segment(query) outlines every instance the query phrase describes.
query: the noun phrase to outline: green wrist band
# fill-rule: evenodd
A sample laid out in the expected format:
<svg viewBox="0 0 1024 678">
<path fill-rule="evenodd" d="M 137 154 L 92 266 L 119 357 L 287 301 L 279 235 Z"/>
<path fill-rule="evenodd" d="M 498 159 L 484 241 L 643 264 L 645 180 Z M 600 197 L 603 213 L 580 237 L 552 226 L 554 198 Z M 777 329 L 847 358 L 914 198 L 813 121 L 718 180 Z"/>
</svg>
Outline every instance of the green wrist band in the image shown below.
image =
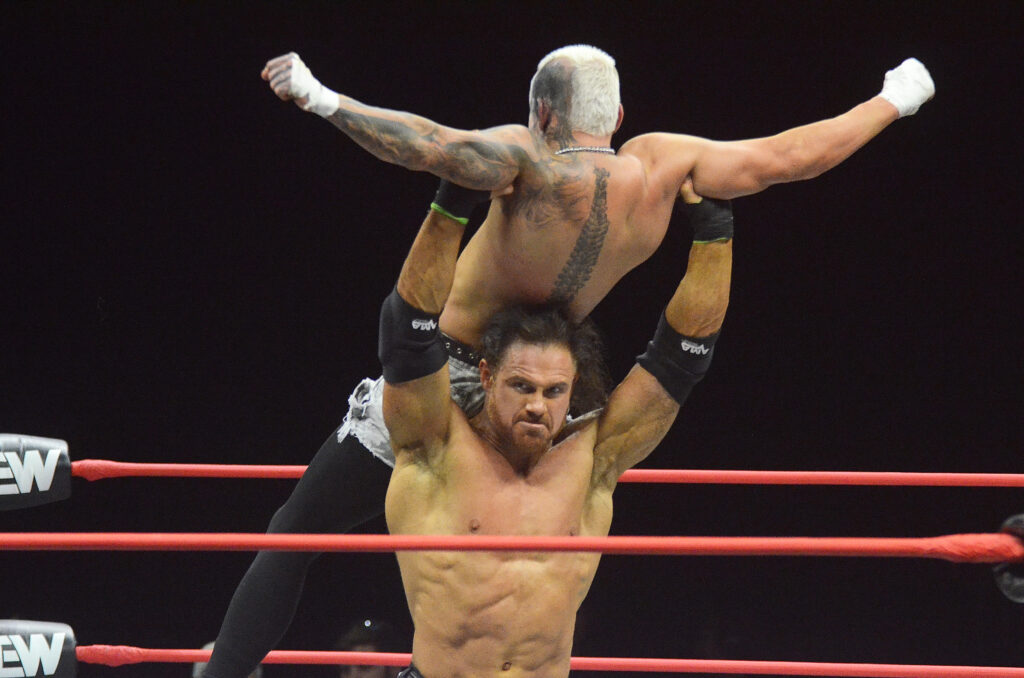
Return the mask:
<svg viewBox="0 0 1024 678">
<path fill-rule="evenodd" d="M 430 203 L 430 209 L 454 220 L 464 226 L 468 224 L 468 218 L 455 216 L 435 202 Z"/>
</svg>

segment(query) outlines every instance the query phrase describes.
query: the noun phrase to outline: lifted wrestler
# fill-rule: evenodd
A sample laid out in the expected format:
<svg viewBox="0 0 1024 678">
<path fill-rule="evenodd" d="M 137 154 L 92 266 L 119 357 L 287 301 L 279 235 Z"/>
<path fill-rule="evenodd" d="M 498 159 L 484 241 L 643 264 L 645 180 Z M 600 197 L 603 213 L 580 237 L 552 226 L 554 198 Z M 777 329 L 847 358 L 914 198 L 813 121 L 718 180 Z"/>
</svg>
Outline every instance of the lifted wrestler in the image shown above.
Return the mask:
<svg viewBox="0 0 1024 678">
<path fill-rule="evenodd" d="M 277 96 L 323 116 L 375 157 L 473 189 L 508 192 L 490 211 L 461 258 L 456 282 L 441 321 L 444 332 L 475 347 L 482 327 L 494 312 L 514 303 L 566 302 L 577 319 L 587 315 L 625 273 L 647 259 L 664 238 L 673 204 L 685 179 L 691 180 L 694 192 L 704 197 L 731 198 L 758 192 L 774 184 L 810 179 L 838 165 L 898 118 L 915 113 L 935 92 L 929 73 L 919 61 L 910 58 L 886 74 L 882 93 L 836 117 L 795 128 L 770 137 L 724 143 L 682 134 L 652 133 L 631 138 L 617 152 L 609 145 L 623 118 L 615 60 L 595 47 L 576 45 L 555 50 L 541 60 L 530 85 L 528 126 L 507 125 L 481 131 L 456 130 L 413 114 L 369 106 L 324 87 L 294 52 L 269 61 L 262 73 Z"/>
</svg>

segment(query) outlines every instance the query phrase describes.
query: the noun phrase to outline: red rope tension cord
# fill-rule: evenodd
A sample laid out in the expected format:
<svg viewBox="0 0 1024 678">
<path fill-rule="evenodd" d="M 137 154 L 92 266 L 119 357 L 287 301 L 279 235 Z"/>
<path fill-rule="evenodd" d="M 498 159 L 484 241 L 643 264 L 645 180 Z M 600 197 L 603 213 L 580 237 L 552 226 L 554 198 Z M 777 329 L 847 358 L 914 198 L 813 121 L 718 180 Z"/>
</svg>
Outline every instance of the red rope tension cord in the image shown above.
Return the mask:
<svg viewBox="0 0 1024 678">
<path fill-rule="evenodd" d="M 817 663 L 770 661 L 706 660 L 644 658 L 572 657 L 571 665 L 572 670 L 735 674 L 863 677 L 868 678 L 1024 678 L 1024 668 L 996 667 L 834 663 Z M 76 648 L 78 662 L 115 666 L 149 662 L 186 663 L 209 661 L 210 650 L 160 650 L 125 646 L 91 645 Z M 411 654 L 392 653 L 306 651 L 271 651 L 263 661 L 269 664 L 343 664 L 407 666 L 411 659 Z"/>
<path fill-rule="evenodd" d="M 695 470 L 657 469 L 633 469 L 625 472 L 619 481 L 646 483 L 725 484 L 804 485 L 956 486 L 961 487 L 1024 487 L 1024 474 L 876 472 L 810 471 Z M 104 460 L 79 460 L 72 462 L 72 475 L 92 481 L 118 477 L 178 477 L 286 479 L 300 477 L 307 466 L 129 463 Z"/>
<path fill-rule="evenodd" d="M 731 556 L 820 556 L 917 557 L 941 559 L 962 563 L 998 563 L 1024 561 L 1024 541 L 1011 534 L 964 534 L 925 538 L 704 537 L 659 537 L 641 536 L 583 537 L 468 535 L 328 535 L 217 533 L 0 533 L 0 550 L 106 550 L 145 551 L 220 550 L 243 551 L 269 550 L 373 552 L 444 550 L 469 551 L 533 551 L 596 552 L 616 554 Z"/>
</svg>

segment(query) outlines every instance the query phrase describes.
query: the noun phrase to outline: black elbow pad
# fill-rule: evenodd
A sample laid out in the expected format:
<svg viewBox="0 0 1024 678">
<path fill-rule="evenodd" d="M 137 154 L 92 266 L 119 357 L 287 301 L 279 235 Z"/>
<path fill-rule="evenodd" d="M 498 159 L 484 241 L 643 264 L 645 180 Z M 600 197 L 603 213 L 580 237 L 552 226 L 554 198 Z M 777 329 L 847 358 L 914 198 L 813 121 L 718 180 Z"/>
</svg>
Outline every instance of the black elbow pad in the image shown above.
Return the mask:
<svg viewBox="0 0 1024 678">
<path fill-rule="evenodd" d="M 637 362 L 656 378 L 669 394 L 682 406 L 694 385 L 702 379 L 708 370 L 714 353 L 714 345 L 719 335 L 718 331 L 708 337 L 698 338 L 686 337 L 672 329 L 663 313 L 659 321 L 654 337 L 648 344 L 646 352 L 637 357 Z"/>
<path fill-rule="evenodd" d="M 399 383 L 413 380 L 437 372 L 447 361 L 447 356 L 439 340 L 438 315 L 425 312 L 410 305 L 399 295 L 396 287 L 383 303 L 380 314 L 378 356 L 383 368 L 384 379 L 389 383 Z"/>
</svg>

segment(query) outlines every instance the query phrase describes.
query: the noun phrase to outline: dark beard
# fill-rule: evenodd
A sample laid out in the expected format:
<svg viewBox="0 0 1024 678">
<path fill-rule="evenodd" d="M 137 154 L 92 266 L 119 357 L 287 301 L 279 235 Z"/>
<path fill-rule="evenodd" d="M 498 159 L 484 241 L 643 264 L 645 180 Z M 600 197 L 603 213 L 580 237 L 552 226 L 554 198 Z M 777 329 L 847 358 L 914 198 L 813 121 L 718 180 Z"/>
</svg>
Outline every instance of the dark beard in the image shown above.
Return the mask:
<svg viewBox="0 0 1024 678">
<path fill-rule="evenodd" d="M 474 428 L 480 436 L 489 442 L 509 463 L 518 472 L 526 472 L 532 464 L 551 448 L 553 436 L 542 438 L 527 437 L 528 442 L 526 445 L 518 443 L 514 431 L 517 421 L 508 427 L 496 425 L 498 421 L 492 402 L 488 400 L 481 412 L 474 420 Z"/>
</svg>

